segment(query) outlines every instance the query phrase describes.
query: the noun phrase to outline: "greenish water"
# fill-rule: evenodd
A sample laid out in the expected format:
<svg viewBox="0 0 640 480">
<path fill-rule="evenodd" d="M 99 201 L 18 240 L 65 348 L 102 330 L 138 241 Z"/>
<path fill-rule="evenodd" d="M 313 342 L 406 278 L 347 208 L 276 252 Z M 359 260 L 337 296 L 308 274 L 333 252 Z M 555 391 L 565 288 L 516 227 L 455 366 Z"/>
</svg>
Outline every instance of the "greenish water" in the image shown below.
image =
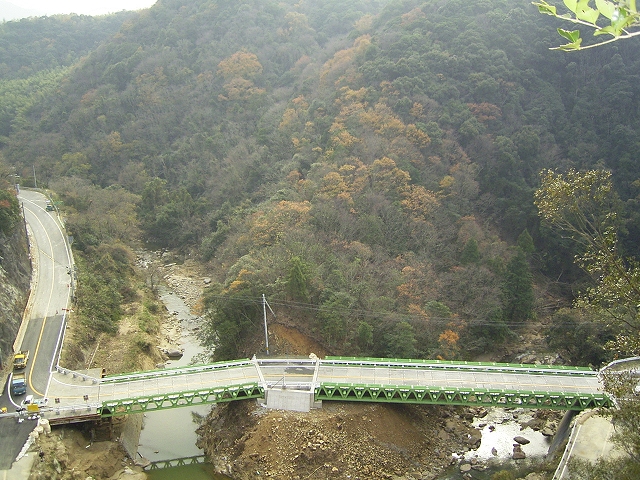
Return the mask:
<svg viewBox="0 0 640 480">
<path fill-rule="evenodd" d="M 546 472 L 545 475 L 553 475 L 546 471 L 545 467 L 549 468 L 544 458 L 537 458 L 528 458 L 525 460 L 509 460 L 497 461 L 499 460 L 490 461 L 484 470 L 471 470 L 468 474 L 474 480 L 490 480 L 497 472 L 508 471 L 513 475 L 513 478 L 523 478 L 530 473 L 535 472 Z M 460 465 L 456 465 L 449 468 L 442 474 L 438 478 L 438 480 L 463 480 L 470 477 L 465 477 L 460 471 Z"/>
<path fill-rule="evenodd" d="M 229 480 L 229 477 L 215 474 L 212 465 L 207 463 L 203 464 L 192 465 L 155 470 L 147 472 L 148 479 L 153 480 Z"/>
</svg>

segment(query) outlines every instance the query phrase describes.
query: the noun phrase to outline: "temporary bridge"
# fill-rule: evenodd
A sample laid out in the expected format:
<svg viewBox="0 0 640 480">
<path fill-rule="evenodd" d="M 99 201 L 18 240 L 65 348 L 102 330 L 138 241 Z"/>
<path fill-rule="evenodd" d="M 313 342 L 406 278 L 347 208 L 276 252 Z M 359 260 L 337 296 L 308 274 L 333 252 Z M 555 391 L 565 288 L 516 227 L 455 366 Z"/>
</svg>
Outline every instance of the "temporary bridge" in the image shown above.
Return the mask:
<svg viewBox="0 0 640 480">
<path fill-rule="evenodd" d="M 264 399 L 267 407 L 301 411 L 307 411 L 323 401 L 342 401 L 507 407 L 566 410 L 581 410 L 612 405 L 612 398 L 603 391 L 598 372 L 582 367 L 553 366 L 498 363 L 342 357 L 315 358 L 256 358 L 171 369 L 138 372 L 104 377 L 59 368 L 52 375 L 48 391 L 48 404 L 40 412 L 52 423 L 68 423 L 156 410 L 247 399 Z"/>
</svg>

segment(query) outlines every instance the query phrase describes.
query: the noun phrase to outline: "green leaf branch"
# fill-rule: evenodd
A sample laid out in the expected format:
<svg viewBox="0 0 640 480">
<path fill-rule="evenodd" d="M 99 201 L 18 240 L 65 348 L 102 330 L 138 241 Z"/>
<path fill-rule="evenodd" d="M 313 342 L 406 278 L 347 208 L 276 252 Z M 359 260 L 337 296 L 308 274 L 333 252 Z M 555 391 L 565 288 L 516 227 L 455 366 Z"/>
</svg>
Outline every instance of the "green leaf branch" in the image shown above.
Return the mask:
<svg viewBox="0 0 640 480">
<path fill-rule="evenodd" d="M 557 32 L 569 42 L 551 49 L 555 50 L 574 51 L 597 47 L 622 39 L 630 38 L 640 35 L 640 30 L 632 30 L 640 26 L 640 16 L 636 7 L 636 0 L 595 0 L 595 8 L 591 6 L 592 0 L 563 0 L 564 6 L 568 9 L 568 13 L 558 13 L 557 7 L 544 0 L 532 2 L 537 7 L 540 13 L 550 15 L 562 20 L 594 29 L 593 36 L 610 35 L 611 38 L 600 40 L 588 45 L 583 45 L 580 30 L 566 30 L 558 27 Z"/>
</svg>

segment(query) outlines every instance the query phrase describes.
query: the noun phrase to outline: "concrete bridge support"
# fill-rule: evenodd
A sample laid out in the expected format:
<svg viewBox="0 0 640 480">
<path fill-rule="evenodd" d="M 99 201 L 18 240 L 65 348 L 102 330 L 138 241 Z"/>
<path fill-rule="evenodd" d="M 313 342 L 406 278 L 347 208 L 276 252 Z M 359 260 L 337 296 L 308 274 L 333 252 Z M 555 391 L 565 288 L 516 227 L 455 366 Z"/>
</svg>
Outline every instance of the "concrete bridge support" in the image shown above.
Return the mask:
<svg viewBox="0 0 640 480">
<path fill-rule="evenodd" d="M 138 460 L 138 447 L 144 414 L 129 414 L 122 428 L 122 431 L 119 440 L 121 444 L 127 453 L 127 454 L 134 462 Z"/>
<path fill-rule="evenodd" d="M 565 445 L 568 438 L 571 433 L 571 428 L 572 422 L 578 412 L 569 410 L 564 415 L 560 423 L 549 447 L 547 455 L 549 457 L 553 456 L 558 450 L 560 448 Z"/>
<path fill-rule="evenodd" d="M 271 388 L 265 390 L 265 397 L 267 408 L 303 412 L 309 412 L 311 408 L 321 408 L 322 402 L 316 402 L 314 399 L 314 392 L 307 390 L 299 390 L 283 388 Z"/>
</svg>

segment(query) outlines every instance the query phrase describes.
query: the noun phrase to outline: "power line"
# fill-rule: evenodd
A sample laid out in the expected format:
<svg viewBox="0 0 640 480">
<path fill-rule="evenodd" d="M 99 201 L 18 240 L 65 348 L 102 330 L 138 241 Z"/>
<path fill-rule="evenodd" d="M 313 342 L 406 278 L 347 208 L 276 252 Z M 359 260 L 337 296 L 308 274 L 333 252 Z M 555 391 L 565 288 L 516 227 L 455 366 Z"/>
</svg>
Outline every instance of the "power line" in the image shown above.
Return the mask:
<svg viewBox="0 0 640 480">
<path fill-rule="evenodd" d="M 450 317 L 442 317 L 428 316 L 425 318 L 405 313 L 397 312 L 385 312 L 365 310 L 356 308 L 346 307 L 330 307 L 303 302 L 280 300 L 271 300 L 271 305 L 287 308 L 299 309 L 319 313 L 325 312 L 340 313 L 361 318 L 375 318 L 379 319 L 390 318 L 401 320 L 425 321 L 432 324 L 445 325 L 458 321 L 473 327 L 485 326 L 490 327 L 508 327 L 513 328 L 522 327 L 531 323 L 528 321 L 515 321 L 505 322 L 499 319 L 493 320 L 480 320 L 472 318 Z M 227 301 L 246 303 L 253 303 L 257 305 L 263 306 L 263 302 L 262 298 L 241 295 L 235 296 L 219 295 L 209 294 L 208 297 Z M 552 321 L 548 327 L 559 326 L 575 326 L 582 322 L 564 321 Z M 269 305 L 271 312 L 275 314 Z"/>
</svg>

